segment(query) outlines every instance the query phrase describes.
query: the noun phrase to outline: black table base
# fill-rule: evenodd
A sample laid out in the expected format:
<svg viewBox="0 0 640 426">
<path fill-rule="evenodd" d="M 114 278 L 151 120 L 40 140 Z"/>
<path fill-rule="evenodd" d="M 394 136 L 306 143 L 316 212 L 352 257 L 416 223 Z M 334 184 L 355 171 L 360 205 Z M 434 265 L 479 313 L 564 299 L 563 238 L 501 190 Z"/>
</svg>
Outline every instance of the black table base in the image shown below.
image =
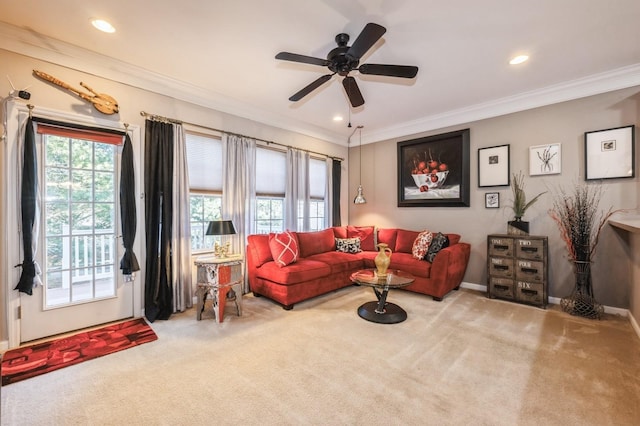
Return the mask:
<svg viewBox="0 0 640 426">
<path fill-rule="evenodd" d="M 380 302 L 372 301 L 363 304 L 358 309 L 358 315 L 362 318 L 372 322 L 386 324 L 393 324 L 401 322 L 407 319 L 407 313 L 399 306 L 395 304 L 387 302 L 384 306 L 383 312 L 380 313 L 378 307 Z"/>
</svg>

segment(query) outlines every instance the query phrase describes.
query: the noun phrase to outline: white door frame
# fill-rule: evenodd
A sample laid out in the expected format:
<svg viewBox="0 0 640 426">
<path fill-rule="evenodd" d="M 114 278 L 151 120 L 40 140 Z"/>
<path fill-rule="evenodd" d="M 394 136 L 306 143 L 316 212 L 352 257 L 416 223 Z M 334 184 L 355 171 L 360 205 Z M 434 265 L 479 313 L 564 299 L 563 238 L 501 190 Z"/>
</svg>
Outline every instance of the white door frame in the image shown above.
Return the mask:
<svg viewBox="0 0 640 426">
<path fill-rule="evenodd" d="M 17 249 L 21 244 L 21 235 L 18 230 L 20 219 L 18 180 L 19 166 L 19 141 L 23 134 L 22 124 L 30 111 L 25 105 L 12 100 L 7 102 L 6 133 L 7 138 L 4 142 L 4 162 L 3 166 L 5 187 L 2 192 L 5 217 L 4 229 L 3 252 L 7 254 L 4 260 L 6 305 L 5 305 L 9 348 L 20 346 L 20 293 L 14 289 L 19 280 L 21 269 L 13 267 L 22 262 L 22 251 Z M 134 153 L 134 170 L 136 170 L 137 230 L 133 248 L 141 265 L 144 265 L 143 238 L 144 225 L 144 205 L 142 197 L 143 182 L 142 149 L 139 125 L 128 125 Z M 36 106 L 34 113 L 40 117 L 119 130 L 124 130 L 124 125 L 118 121 L 112 121 L 94 117 L 65 113 Z M 133 317 L 141 317 L 143 313 L 143 294 L 144 270 L 137 271 L 133 285 Z M 39 252 L 43 248 L 38 246 Z"/>
</svg>

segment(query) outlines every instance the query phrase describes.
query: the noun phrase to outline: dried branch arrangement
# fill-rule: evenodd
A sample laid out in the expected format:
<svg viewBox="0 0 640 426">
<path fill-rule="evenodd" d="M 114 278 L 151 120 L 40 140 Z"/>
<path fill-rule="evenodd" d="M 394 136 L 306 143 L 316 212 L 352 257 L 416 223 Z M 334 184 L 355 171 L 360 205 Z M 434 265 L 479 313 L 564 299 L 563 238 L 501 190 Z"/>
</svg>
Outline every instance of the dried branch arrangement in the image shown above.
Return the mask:
<svg viewBox="0 0 640 426">
<path fill-rule="evenodd" d="M 549 211 L 550 216 L 558 225 L 562 238 L 566 244 L 570 259 L 575 262 L 589 262 L 594 254 L 602 228 L 610 216 L 616 212 L 609 208 L 606 212 L 598 209 L 603 190 L 601 185 L 588 185 L 583 183 L 575 185 L 571 194 L 559 189 L 553 196 L 553 207 Z"/>
</svg>

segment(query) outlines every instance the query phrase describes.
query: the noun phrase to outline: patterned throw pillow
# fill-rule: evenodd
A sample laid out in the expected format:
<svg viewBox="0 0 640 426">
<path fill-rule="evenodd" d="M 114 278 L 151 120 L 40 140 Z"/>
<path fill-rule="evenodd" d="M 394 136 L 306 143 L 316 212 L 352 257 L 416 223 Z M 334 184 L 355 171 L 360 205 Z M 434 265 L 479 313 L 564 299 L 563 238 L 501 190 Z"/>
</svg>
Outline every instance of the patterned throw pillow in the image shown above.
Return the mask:
<svg viewBox="0 0 640 426">
<path fill-rule="evenodd" d="M 449 238 L 445 235 L 440 232 L 438 232 L 432 241 L 425 257 L 425 260 L 432 263 L 436 256 L 439 251 L 449 246 Z"/>
<path fill-rule="evenodd" d="M 413 257 L 419 260 L 423 260 L 427 253 L 432 240 L 433 236 L 432 232 L 428 231 L 424 231 L 419 233 L 413 244 L 412 253 Z"/>
<path fill-rule="evenodd" d="M 361 243 L 360 238 L 345 238 L 347 239 L 339 238 L 335 238 L 336 247 L 336 251 L 348 253 L 356 253 L 361 252 Z"/>
<path fill-rule="evenodd" d="M 283 233 L 275 234 L 271 234 L 269 240 L 269 245 L 272 256 L 277 266 L 282 267 L 286 266 L 297 261 L 299 253 L 297 238 L 290 231 L 286 231 Z"/>
</svg>

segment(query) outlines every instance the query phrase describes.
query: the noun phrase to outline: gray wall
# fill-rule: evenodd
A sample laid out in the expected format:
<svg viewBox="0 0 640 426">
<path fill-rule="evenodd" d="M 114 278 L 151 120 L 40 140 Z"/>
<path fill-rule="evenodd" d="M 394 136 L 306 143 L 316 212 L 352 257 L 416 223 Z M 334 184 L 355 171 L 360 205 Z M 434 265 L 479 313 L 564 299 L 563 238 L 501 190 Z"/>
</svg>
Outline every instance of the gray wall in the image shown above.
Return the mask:
<svg viewBox="0 0 640 426">
<path fill-rule="evenodd" d="M 622 90 L 429 132 L 362 146 L 362 183 L 368 204 L 360 205 L 349 204 L 349 223 L 359 225 L 376 225 L 380 227 L 399 227 L 416 230 L 424 229 L 459 233 L 472 247 L 470 262 L 464 282 L 486 285 L 486 237 L 492 233 L 506 233 L 506 222 L 512 219 L 512 211 L 508 208 L 511 198 L 511 187 L 478 188 L 477 148 L 509 144 L 511 172 L 523 171 L 525 175 L 525 190 L 529 198 L 542 191 L 572 188 L 574 183 L 584 181 L 584 132 L 604 129 L 640 123 L 640 87 Z M 470 127 L 471 144 L 470 185 L 471 207 L 397 207 L 397 142 Z M 628 235 L 606 224 L 602 231 L 593 267 L 594 289 L 597 300 L 608 306 L 628 308 L 631 282 L 631 259 Z M 549 294 L 553 297 L 567 296 L 573 287 L 572 265 L 567 259 L 565 245 L 560 239 L 557 227 L 548 214 L 553 198 L 546 194 L 527 211 L 524 219 L 530 221 L 531 235 L 545 235 L 549 237 L 550 275 Z M 562 171 L 560 175 L 528 176 L 528 147 L 547 143 L 562 143 Z M 638 209 L 638 177 L 630 179 L 603 180 L 604 192 L 600 205 L 601 209 Z M 350 150 L 349 197 L 354 198 L 359 179 L 359 156 L 357 142 Z M 496 191 L 500 193 L 501 209 L 485 209 L 484 204 L 484 193 Z M 636 159 L 636 177 L 640 173 Z"/>
</svg>

